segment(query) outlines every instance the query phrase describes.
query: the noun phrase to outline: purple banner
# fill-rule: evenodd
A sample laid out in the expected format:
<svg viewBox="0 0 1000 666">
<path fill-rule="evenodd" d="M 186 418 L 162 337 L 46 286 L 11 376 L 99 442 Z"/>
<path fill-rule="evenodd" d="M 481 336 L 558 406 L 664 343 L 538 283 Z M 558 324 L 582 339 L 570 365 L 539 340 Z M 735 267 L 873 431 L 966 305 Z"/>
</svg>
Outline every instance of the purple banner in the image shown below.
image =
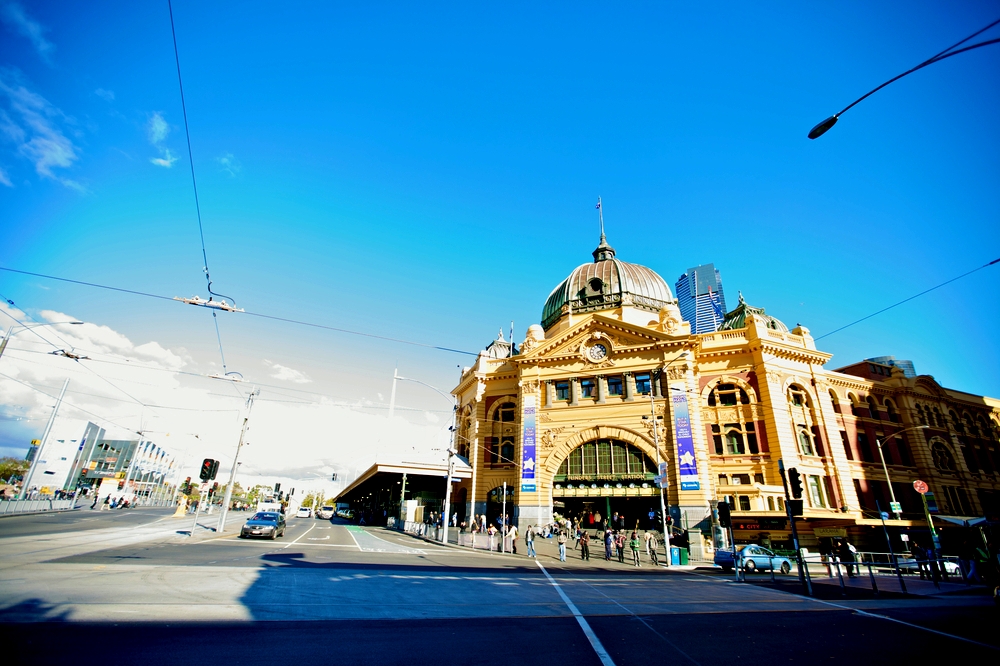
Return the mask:
<svg viewBox="0 0 1000 666">
<path fill-rule="evenodd" d="M 681 483 L 681 490 L 699 490 L 700 488 L 689 414 L 688 403 L 685 394 L 681 393 L 672 396 L 674 423 L 677 442 L 677 457 Z"/>
<path fill-rule="evenodd" d="M 536 491 L 535 474 L 536 450 L 536 404 L 534 395 L 524 395 L 523 400 L 522 439 L 521 492 L 532 492 Z"/>
</svg>

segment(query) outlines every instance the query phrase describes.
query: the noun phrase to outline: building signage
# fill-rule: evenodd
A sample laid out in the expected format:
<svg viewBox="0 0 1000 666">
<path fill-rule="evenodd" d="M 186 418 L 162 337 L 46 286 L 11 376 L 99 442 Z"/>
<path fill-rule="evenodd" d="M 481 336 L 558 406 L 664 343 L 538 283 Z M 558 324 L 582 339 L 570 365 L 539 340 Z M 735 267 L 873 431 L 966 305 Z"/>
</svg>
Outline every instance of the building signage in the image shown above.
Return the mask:
<svg viewBox="0 0 1000 666">
<path fill-rule="evenodd" d="M 535 395 L 523 395 L 522 441 L 521 492 L 534 492 L 536 488 L 535 474 L 536 452 L 536 400 Z"/>
<path fill-rule="evenodd" d="M 761 519 L 743 520 L 733 520 L 732 527 L 735 530 L 782 530 L 786 529 L 787 523 L 786 519 L 780 518 L 759 518 Z"/>
<path fill-rule="evenodd" d="M 685 394 L 681 393 L 672 397 L 674 421 L 677 443 L 678 464 L 681 482 L 681 490 L 700 490 L 700 485 L 697 468 L 687 399 Z"/>
<path fill-rule="evenodd" d="M 814 535 L 819 538 L 846 538 L 847 534 L 846 528 L 842 527 L 814 527 L 813 530 Z"/>
</svg>

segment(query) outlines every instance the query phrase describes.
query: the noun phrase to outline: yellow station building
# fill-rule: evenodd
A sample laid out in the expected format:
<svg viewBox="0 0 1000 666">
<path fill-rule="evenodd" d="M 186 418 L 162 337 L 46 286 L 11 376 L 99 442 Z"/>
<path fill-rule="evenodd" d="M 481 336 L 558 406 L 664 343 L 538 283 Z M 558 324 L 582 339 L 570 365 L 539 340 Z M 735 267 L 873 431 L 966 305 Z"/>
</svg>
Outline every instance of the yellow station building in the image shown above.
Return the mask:
<svg viewBox="0 0 1000 666">
<path fill-rule="evenodd" d="M 833 371 L 825 368 L 832 355 L 817 349 L 807 327 L 787 328 L 781 321 L 741 299 L 716 332 L 692 335 L 665 280 L 650 268 L 621 261 L 602 233 L 592 261 L 579 265 L 554 289 L 544 305 L 540 325 L 532 325 L 518 347 L 498 336 L 463 373 L 457 386 L 456 447 L 474 471 L 457 489 L 454 499 L 463 519 L 473 513 L 494 519 L 504 507 L 520 527 L 552 521 L 556 514 L 574 518 L 622 513 L 629 528 L 647 526 L 649 510 L 660 510 L 659 463 L 666 462 L 666 504 L 675 529 L 688 530 L 692 558 L 708 558 L 724 540 L 713 509 L 719 500 L 731 498 L 736 541 L 790 546 L 779 460 L 800 472 L 805 492 L 800 535 L 803 546 L 817 548 L 823 536 L 847 535 L 856 543 L 882 535 L 877 507 L 888 512 L 893 499 L 901 504 L 900 517 L 889 520 L 895 528 L 925 528 L 921 498 L 911 486 L 915 479 L 927 481 L 943 515 L 975 517 L 995 506 L 1000 488 L 1000 401 L 940 387 L 931 376 L 907 376 L 899 366 L 865 361 Z M 878 451 L 880 443 L 892 485 L 890 490 Z"/>
</svg>

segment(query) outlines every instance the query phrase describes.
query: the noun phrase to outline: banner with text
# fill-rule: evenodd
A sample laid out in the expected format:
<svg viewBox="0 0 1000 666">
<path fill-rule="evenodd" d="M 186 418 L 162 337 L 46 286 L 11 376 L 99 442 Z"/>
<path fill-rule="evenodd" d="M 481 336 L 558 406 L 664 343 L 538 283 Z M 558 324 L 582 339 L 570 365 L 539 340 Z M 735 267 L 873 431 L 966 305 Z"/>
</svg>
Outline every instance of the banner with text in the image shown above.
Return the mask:
<svg viewBox="0 0 1000 666">
<path fill-rule="evenodd" d="M 536 442 L 536 399 L 534 395 L 524 395 L 523 400 L 522 439 L 521 492 L 532 492 L 536 491 L 535 472 Z"/>
<path fill-rule="evenodd" d="M 681 490 L 699 490 L 700 488 L 689 414 L 688 402 L 685 394 L 681 393 L 672 396 L 673 406 L 674 424 L 677 442 L 678 464 L 681 482 Z"/>
</svg>

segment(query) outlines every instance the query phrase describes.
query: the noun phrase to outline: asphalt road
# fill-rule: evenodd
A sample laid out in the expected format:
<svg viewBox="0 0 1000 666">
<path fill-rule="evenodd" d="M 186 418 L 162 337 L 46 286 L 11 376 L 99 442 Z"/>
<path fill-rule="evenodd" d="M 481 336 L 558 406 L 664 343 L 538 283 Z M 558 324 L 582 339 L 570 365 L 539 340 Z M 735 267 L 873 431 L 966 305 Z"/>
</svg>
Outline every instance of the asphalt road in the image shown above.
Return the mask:
<svg viewBox="0 0 1000 666">
<path fill-rule="evenodd" d="M 79 658 L 81 646 L 100 646 L 102 661 L 149 665 L 205 658 L 251 665 L 304 658 L 326 663 L 397 664 L 551 664 L 554 659 L 574 664 L 629 664 L 651 660 L 694 664 L 803 663 L 837 658 L 860 663 L 926 662 L 930 655 L 998 660 L 1000 641 L 994 632 L 1000 613 L 987 597 L 824 601 L 698 572 L 561 562 L 543 553 L 537 562 L 524 557 L 445 547 L 386 530 L 361 528 L 325 521 L 289 518 L 286 536 L 275 540 L 246 540 L 200 528 L 191 538 L 180 534 L 191 522 L 151 511 L 133 524 L 86 526 L 87 512 L 61 518 L 62 532 L 53 536 L 51 518 L 24 521 L 11 536 L 0 523 L 0 630 L 6 638 L 5 659 L 13 663 L 62 664 Z M 233 527 L 249 515 L 234 516 Z"/>
</svg>

